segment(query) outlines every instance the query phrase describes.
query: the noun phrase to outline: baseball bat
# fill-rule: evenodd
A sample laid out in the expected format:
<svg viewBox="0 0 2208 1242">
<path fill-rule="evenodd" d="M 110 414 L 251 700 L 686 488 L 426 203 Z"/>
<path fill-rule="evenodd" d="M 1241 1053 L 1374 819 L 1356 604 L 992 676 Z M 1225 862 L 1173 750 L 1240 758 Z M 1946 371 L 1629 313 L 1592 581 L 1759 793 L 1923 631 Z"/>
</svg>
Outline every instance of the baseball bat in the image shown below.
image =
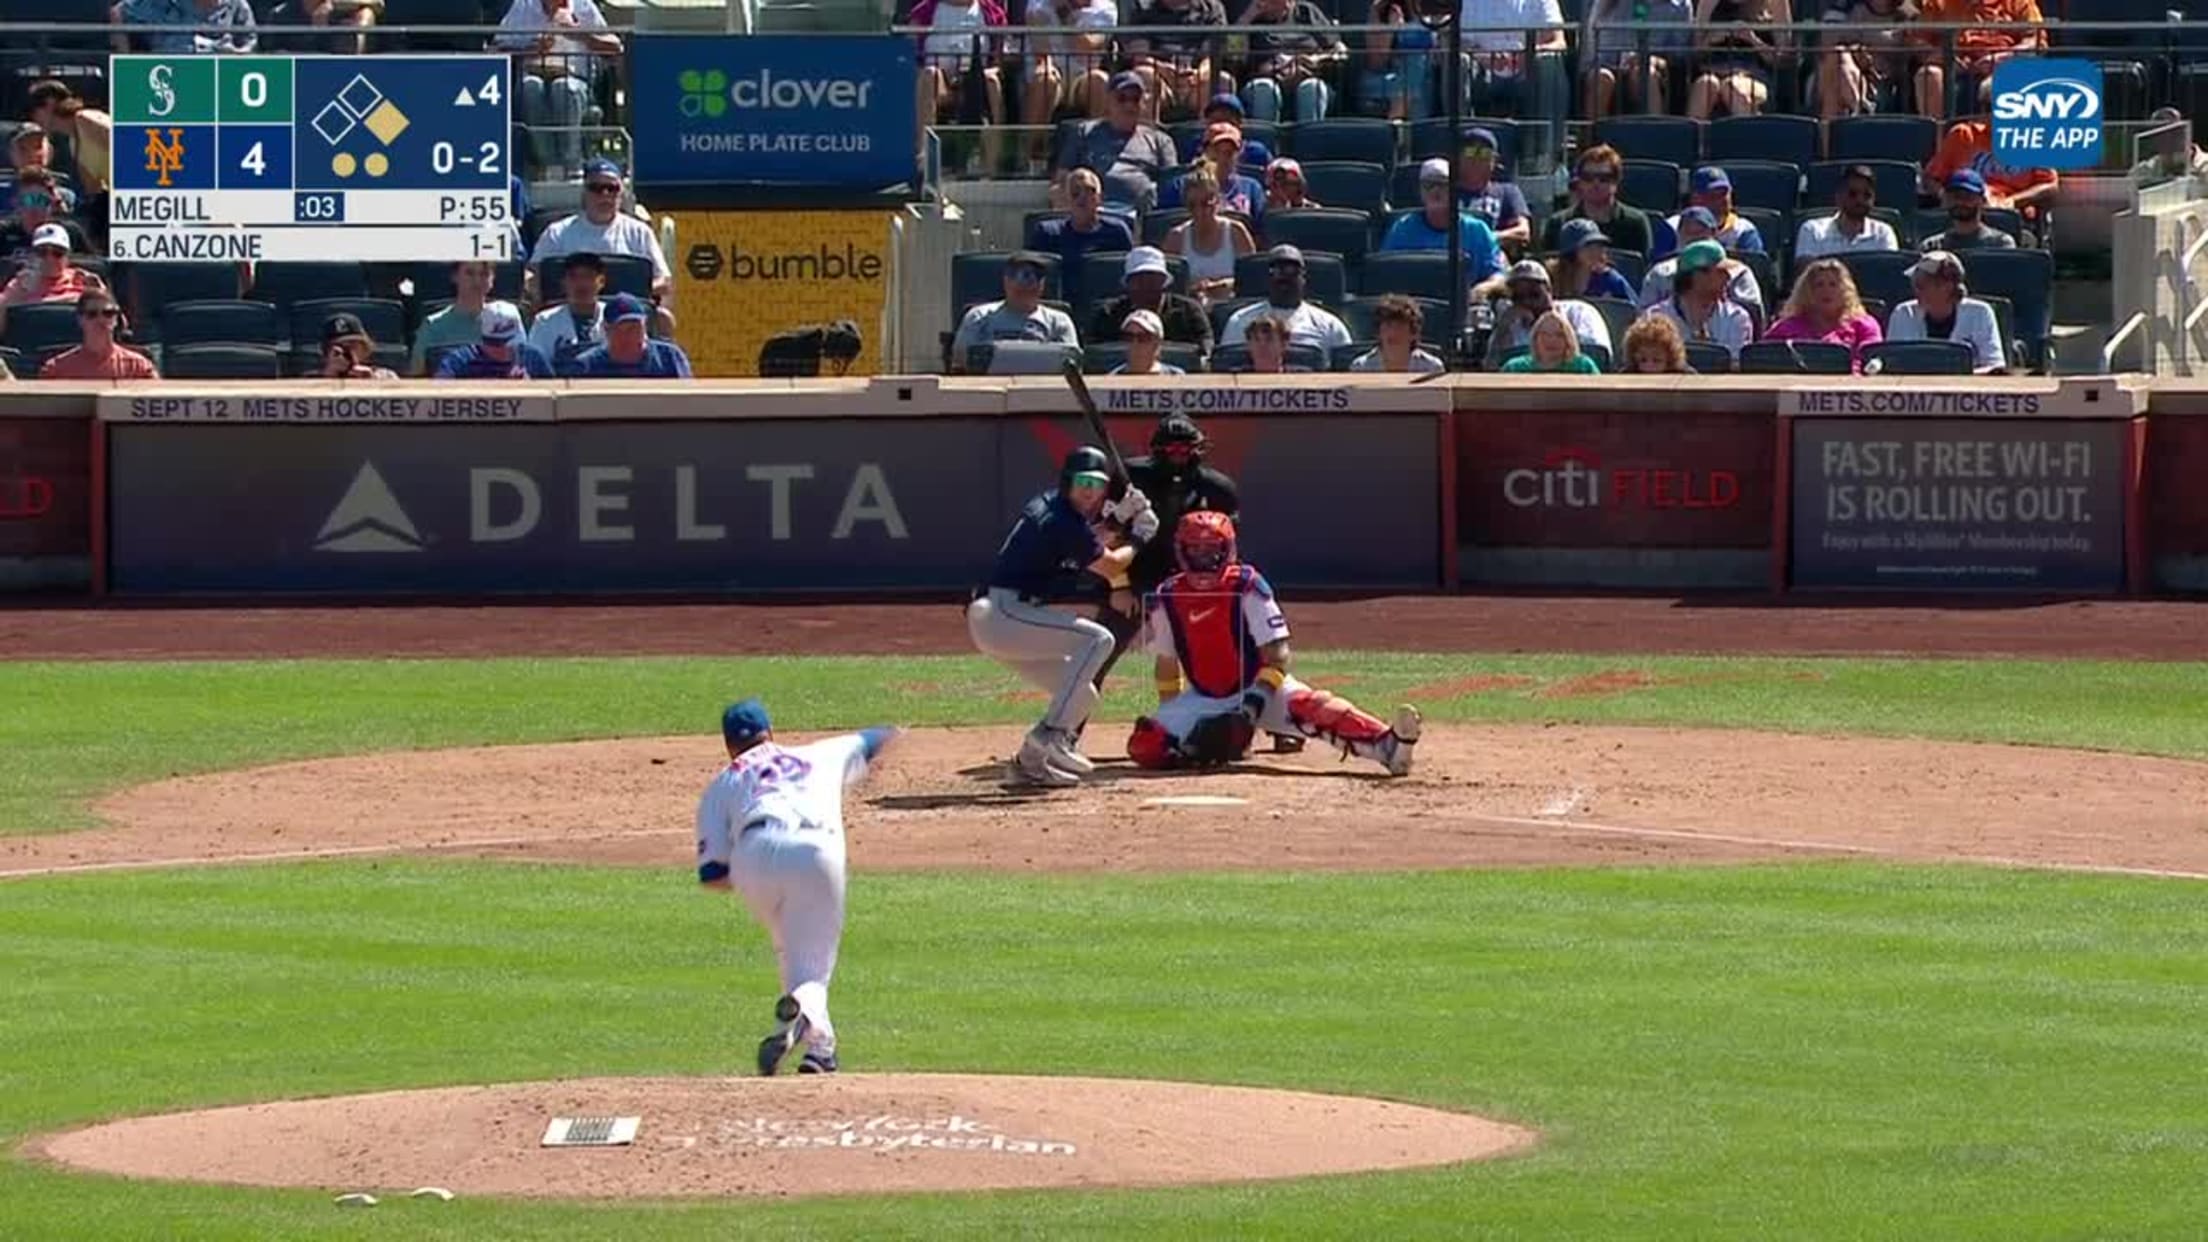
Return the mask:
<svg viewBox="0 0 2208 1242">
<path fill-rule="evenodd" d="M 1112 471 L 1115 494 L 1123 493 L 1129 482 L 1130 477 L 1121 454 L 1109 433 L 1093 395 L 1087 385 L 1078 359 L 1068 358 L 1063 364 L 1062 373 L 1080 408 L 1083 418 L 1109 459 Z"/>
</svg>

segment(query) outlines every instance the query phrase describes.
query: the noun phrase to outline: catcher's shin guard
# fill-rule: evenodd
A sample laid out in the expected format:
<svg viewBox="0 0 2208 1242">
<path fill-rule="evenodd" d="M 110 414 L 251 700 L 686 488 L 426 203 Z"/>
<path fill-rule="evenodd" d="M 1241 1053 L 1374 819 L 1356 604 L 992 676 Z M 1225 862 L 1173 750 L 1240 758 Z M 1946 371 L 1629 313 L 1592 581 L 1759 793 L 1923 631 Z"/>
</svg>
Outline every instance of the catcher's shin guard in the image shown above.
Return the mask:
<svg viewBox="0 0 2208 1242">
<path fill-rule="evenodd" d="M 1305 735 L 1322 739 L 1357 757 L 1387 763 L 1392 736 L 1389 726 L 1379 719 L 1361 710 L 1344 698 L 1326 691 L 1306 688 L 1290 694 L 1286 706 L 1289 719 Z"/>
</svg>

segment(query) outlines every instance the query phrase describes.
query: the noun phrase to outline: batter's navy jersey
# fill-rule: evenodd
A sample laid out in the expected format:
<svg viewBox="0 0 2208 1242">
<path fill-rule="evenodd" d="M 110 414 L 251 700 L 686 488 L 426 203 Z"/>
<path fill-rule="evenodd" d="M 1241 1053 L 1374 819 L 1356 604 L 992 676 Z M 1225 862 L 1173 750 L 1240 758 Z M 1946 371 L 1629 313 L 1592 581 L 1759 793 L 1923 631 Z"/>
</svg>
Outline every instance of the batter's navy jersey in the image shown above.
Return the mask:
<svg viewBox="0 0 2208 1242">
<path fill-rule="evenodd" d="M 1106 551 L 1092 526 L 1059 491 L 1052 489 L 1029 500 L 999 551 L 989 585 L 1042 599 L 1068 598 L 1082 593 L 1082 573 Z"/>
</svg>

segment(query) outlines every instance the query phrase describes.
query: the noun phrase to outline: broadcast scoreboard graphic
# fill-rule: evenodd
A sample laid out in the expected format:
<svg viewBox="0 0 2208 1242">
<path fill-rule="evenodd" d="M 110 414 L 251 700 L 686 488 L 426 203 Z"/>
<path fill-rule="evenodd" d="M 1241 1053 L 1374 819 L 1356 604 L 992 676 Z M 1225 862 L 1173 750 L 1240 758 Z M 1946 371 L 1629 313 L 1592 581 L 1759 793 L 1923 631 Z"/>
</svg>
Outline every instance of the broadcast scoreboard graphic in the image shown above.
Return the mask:
<svg viewBox="0 0 2208 1242">
<path fill-rule="evenodd" d="M 502 56 L 131 56 L 110 58 L 115 142 L 110 258 L 137 261 L 503 261 L 515 256 L 509 190 L 509 60 Z"/>
</svg>

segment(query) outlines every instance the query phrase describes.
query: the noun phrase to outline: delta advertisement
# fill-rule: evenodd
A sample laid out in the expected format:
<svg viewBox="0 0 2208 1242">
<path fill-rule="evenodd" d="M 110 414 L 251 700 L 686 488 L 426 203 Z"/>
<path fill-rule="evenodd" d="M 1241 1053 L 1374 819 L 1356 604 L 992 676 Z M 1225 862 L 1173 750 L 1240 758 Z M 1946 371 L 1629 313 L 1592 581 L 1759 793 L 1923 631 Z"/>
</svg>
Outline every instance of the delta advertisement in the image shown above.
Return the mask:
<svg viewBox="0 0 2208 1242">
<path fill-rule="evenodd" d="M 0 417 L 0 591 L 85 585 L 90 573 L 91 454 L 87 423 L 83 418 L 37 417 Z"/>
<path fill-rule="evenodd" d="M 889 284 L 891 215 L 882 211 L 676 212 L 676 253 L 671 255 L 681 316 L 677 335 L 697 374 L 706 377 L 758 377 L 762 347 L 779 334 L 794 333 L 809 343 L 813 330 L 847 320 L 858 330 L 860 350 L 846 365 L 830 351 L 820 359 L 819 375 L 873 376 L 881 357 L 881 328 Z"/>
<path fill-rule="evenodd" d="M 2132 431 L 2123 420 L 1803 419 L 1794 420 L 1792 455 L 1792 583 L 1799 587 L 1931 588 L 2117 591 L 2125 584 L 2125 444 Z"/>
<path fill-rule="evenodd" d="M 961 591 L 983 579 L 1021 503 L 1054 483 L 1056 463 L 1079 432 L 1074 419 L 1017 415 L 415 425 L 110 422 L 110 588 L 117 593 L 569 594 L 651 591 Z M 1218 465 L 1239 475 L 1251 555 L 1284 587 L 1361 586 L 1431 589 L 1439 584 L 1439 474 L 1431 415 L 1222 419 L 1208 424 Z M 1121 431 L 1130 449 L 1141 446 L 1155 420 L 1132 421 Z"/>
<path fill-rule="evenodd" d="M 1768 578 L 1776 467 L 1776 426 L 1769 414 L 1712 412 L 1658 416 L 1636 411 L 1497 411 L 1458 414 L 1456 440 L 1458 463 L 1457 521 L 1462 577 L 1469 582 L 1691 587 L 1759 585 Z"/>
<path fill-rule="evenodd" d="M 884 35 L 637 36 L 631 43 L 628 65 L 633 117 L 632 173 L 640 190 L 689 186 L 775 186 L 870 194 L 907 186 L 916 180 L 918 136 L 915 43 L 907 37 Z"/>
</svg>

